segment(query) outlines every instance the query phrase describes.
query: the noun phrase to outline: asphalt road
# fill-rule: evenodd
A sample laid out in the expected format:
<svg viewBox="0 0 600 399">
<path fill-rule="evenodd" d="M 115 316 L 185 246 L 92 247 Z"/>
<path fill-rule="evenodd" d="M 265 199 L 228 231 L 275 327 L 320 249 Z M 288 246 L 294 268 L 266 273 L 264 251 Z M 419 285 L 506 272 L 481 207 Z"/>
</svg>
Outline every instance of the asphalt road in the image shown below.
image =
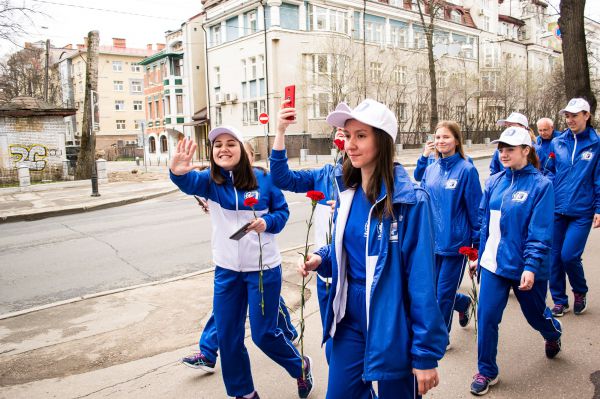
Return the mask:
<svg viewBox="0 0 600 399">
<path fill-rule="evenodd" d="M 28 222 L 21 222 L 1 225 L 0 241 L 0 314 L 17 311 L 89 294 L 161 280 L 202 270 L 211 267 L 210 240 L 211 236 L 210 217 L 202 212 L 194 199 L 181 193 L 177 193 L 147 201 L 119 207 Z M 290 209 L 290 219 L 282 233 L 278 237 L 278 243 L 281 250 L 302 245 L 304 241 L 305 222 L 309 215 L 310 208 L 303 194 L 285 193 Z M 475 161 L 482 179 L 487 178 L 489 160 Z"/>
</svg>

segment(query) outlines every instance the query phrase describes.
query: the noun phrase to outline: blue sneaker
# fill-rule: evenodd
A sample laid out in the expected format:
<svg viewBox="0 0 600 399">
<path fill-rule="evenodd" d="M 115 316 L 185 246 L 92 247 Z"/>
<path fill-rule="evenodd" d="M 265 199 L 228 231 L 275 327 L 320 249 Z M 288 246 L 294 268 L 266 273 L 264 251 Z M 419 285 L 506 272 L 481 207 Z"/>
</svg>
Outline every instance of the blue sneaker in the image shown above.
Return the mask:
<svg viewBox="0 0 600 399">
<path fill-rule="evenodd" d="M 297 380 L 298 392 L 299 398 L 305 399 L 309 397 L 311 392 L 313 388 L 313 380 L 312 363 L 312 359 L 308 356 L 304 356 L 304 360 L 305 370 L 304 369 L 305 378 L 299 377 Z"/>
<path fill-rule="evenodd" d="M 206 358 L 205 355 L 200 352 L 197 352 L 193 354 L 182 359 L 181 360 L 182 363 L 187 366 L 196 369 L 200 369 L 206 372 L 210 373 L 214 373 L 215 363 Z"/>
<path fill-rule="evenodd" d="M 485 395 L 488 391 L 490 386 L 495 385 L 498 381 L 498 377 L 492 378 L 487 377 L 479 373 L 478 373 L 473 377 L 473 381 L 470 388 L 470 392 L 475 395 L 480 396 Z"/>
<path fill-rule="evenodd" d="M 466 310 L 463 312 L 459 312 L 459 325 L 464 328 L 465 327 L 469 324 L 471 317 L 471 311 L 473 304 L 471 300 Z"/>
</svg>

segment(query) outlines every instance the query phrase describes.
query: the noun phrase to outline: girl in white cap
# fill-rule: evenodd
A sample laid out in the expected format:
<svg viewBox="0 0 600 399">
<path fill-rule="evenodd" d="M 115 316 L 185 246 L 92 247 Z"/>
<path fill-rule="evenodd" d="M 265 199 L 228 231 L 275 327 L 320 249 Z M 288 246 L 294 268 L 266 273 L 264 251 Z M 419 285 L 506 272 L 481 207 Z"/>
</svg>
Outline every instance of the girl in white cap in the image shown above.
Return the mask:
<svg viewBox="0 0 600 399">
<path fill-rule="evenodd" d="M 596 228 L 600 227 L 600 142 L 596 132 L 590 123 L 590 106 L 584 98 L 573 98 L 559 114 L 564 115 L 568 128 L 558 137 L 551 142 L 549 151 L 555 154 L 555 158 L 548 161 L 548 177 L 553 180 L 556 198 L 555 217 L 555 228 L 552 253 L 552 273 L 550 283 L 550 289 L 554 303 L 553 314 L 559 318 L 570 309 L 566 288 L 566 277 L 568 275 L 574 298 L 574 313 L 579 316 L 586 310 L 588 288 L 581 259 L 591 227 Z"/>
<path fill-rule="evenodd" d="M 215 265 L 214 288 L 214 316 L 223 378 L 228 395 L 238 398 L 257 399 L 258 395 L 253 384 L 248 353 L 244 345 L 246 315 L 248 313 L 253 342 L 268 356 L 283 367 L 297 381 L 299 398 L 307 398 L 312 389 L 312 363 L 307 356 L 303 359 L 277 324 L 281 286 L 281 257 L 274 236 L 282 230 L 289 216 L 288 206 L 281 191 L 273 185 L 269 174 L 259 169 L 253 169 L 247 154 L 242 145 L 242 134 L 234 127 L 222 126 L 210 131 L 208 137 L 211 143 L 210 168 L 199 172 L 195 170 L 191 162 L 197 146 L 193 141 L 186 139 L 179 142 L 170 164 L 170 178 L 186 194 L 206 197 L 209 203 L 212 228 L 212 252 Z M 260 287 L 259 244 L 262 244 L 262 293 Z M 247 234 L 234 240 L 233 236 L 243 225 Z"/>
<path fill-rule="evenodd" d="M 447 331 L 435 297 L 433 250 L 433 230 L 429 200 L 426 192 L 413 184 L 402 165 L 394 164 L 394 143 L 397 132 L 397 122 L 393 113 L 384 104 L 368 99 L 353 109 L 342 103 L 326 119 L 334 127 L 344 126 L 346 140 L 345 147 L 347 158 L 344 163 L 342 175 L 337 177 L 339 196 L 333 243 L 310 255 L 299 267 L 302 274 L 317 270 L 322 276 L 332 276 L 331 293 L 327 307 L 323 342 L 331 338 L 332 342 L 327 395 L 328 399 L 348 398 L 369 399 L 373 397 L 372 381 L 378 381 L 378 397 L 382 399 L 393 398 L 412 398 L 424 394 L 439 383 L 437 364 L 444 354 L 447 341 Z"/>
<path fill-rule="evenodd" d="M 560 350 L 561 325 L 553 318 L 550 310 L 546 307 L 545 300 L 550 269 L 550 256 L 553 222 L 547 215 L 548 209 L 554 208 L 554 191 L 551 183 L 538 169 L 538 160 L 528 131 L 520 127 L 508 127 L 496 142 L 504 170 L 491 176 L 486 182 L 484 193 L 480 208 L 481 222 L 479 273 L 481 283 L 478 312 L 478 373 L 474 376 L 471 386 L 471 392 L 476 395 L 484 395 L 498 380 L 499 369 L 496 360 L 498 341 L 498 328 L 511 288 L 514 293 L 529 324 L 545 338 L 545 349 L 547 358 L 554 358 Z"/>
</svg>

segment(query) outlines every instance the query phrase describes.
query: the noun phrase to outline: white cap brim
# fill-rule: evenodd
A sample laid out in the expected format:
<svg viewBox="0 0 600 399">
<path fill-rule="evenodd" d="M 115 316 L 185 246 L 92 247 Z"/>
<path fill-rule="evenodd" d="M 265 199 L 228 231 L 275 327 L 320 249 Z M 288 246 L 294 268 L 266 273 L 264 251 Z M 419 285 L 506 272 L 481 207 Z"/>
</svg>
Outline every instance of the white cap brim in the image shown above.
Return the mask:
<svg viewBox="0 0 600 399">
<path fill-rule="evenodd" d="M 502 143 L 512 146 L 514 146 L 527 145 L 531 147 L 533 145 L 529 144 L 523 143 L 519 140 L 510 140 L 510 138 L 507 138 L 503 139 L 498 139 L 491 142 L 491 144 L 495 144 Z"/>
<path fill-rule="evenodd" d="M 243 143 L 243 138 L 240 132 L 236 129 L 232 127 L 228 126 L 221 126 L 213 129 L 209 132 L 208 137 L 208 138 L 211 143 L 219 136 L 223 134 L 229 134 L 239 141 Z"/>
<path fill-rule="evenodd" d="M 559 115 L 563 115 L 567 112 L 574 114 L 576 114 L 583 111 L 588 111 L 584 109 L 582 109 L 579 107 L 571 107 L 567 106 L 566 108 L 562 109 L 559 111 Z"/>
</svg>

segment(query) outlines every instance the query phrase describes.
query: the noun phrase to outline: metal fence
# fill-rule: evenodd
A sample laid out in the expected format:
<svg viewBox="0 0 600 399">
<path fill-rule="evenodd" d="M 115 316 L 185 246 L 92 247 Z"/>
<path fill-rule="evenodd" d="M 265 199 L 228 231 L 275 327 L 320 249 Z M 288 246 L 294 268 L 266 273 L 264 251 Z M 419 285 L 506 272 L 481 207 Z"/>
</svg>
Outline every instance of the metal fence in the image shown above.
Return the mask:
<svg viewBox="0 0 600 399">
<path fill-rule="evenodd" d="M 462 131 L 463 136 L 463 140 L 472 140 L 472 144 L 480 144 L 484 143 L 486 138 L 493 140 L 498 138 L 502 130 L 472 130 L 466 129 Z M 428 138 L 429 132 L 398 132 L 397 143 L 408 147 L 415 146 L 419 146 L 426 142 Z"/>
</svg>

